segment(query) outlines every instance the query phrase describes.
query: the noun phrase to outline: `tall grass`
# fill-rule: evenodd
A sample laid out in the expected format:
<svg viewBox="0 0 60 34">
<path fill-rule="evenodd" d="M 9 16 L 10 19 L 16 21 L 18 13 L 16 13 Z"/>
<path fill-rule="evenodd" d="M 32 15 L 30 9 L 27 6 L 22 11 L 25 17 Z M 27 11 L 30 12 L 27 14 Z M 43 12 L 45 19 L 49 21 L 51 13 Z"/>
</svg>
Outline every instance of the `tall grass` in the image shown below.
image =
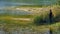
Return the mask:
<svg viewBox="0 0 60 34">
<path fill-rule="evenodd" d="M 49 19 L 49 11 L 42 11 L 38 16 L 34 17 L 34 23 L 38 25 L 40 25 L 49 24 L 50 20 Z"/>
<path fill-rule="evenodd" d="M 44 10 L 39 14 L 39 15 L 35 17 L 34 22 L 35 23 L 38 25 L 38 24 L 42 25 L 43 24 L 51 24 L 50 19 L 50 15 L 49 17 L 50 11 L 50 9 L 46 10 L 48 11 Z M 52 12 L 52 19 L 53 23 L 60 22 L 60 6 L 54 6 L 51 8 Z"/>
<path fill-rule="evenodd" d="M 60 6 L 55 6 L 51 9 L 54 11 L 52 11 L 54 15 L 54 19 L 57 23 L 60 19 Z"/>
</svg>

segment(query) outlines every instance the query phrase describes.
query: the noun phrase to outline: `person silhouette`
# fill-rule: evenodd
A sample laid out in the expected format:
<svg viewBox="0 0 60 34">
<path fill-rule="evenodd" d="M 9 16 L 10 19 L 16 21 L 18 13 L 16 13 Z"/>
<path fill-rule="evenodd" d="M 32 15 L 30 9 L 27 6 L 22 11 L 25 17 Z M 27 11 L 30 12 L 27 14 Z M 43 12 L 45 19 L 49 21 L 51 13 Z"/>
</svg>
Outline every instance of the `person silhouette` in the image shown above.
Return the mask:
<svg viewBox="0 0 60 34">
<path fill-rule="evenodd" d="M 53 16 L 51 8 L 50 11 L 49 15 L 50 25 L 53 21 Z"/>
</svg>

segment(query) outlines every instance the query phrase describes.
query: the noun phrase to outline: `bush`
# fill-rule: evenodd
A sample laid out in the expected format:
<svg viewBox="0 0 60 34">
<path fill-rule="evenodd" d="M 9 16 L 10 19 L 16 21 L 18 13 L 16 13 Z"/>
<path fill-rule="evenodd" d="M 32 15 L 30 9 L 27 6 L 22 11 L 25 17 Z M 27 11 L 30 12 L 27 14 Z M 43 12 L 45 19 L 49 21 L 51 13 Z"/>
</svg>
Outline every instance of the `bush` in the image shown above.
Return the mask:
<svg viewBox="0 0 60 34">
<path fill-rule="evenodd" d="M 42 25 L 50 23 L 49 22 L 49 12 L 48 11 L 46 12 L 39 13 L 41 14 L 37 16 L 34 18 L 34 24 L 38 25 Z"/>
</svg>

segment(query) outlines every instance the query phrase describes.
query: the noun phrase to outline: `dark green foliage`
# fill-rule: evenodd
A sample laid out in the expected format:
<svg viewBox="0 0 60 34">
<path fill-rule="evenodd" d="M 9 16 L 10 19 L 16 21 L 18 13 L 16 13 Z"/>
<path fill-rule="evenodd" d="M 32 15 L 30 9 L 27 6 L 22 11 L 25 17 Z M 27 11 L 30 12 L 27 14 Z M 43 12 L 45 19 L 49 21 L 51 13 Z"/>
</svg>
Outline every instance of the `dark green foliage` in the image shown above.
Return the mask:
<svg viewBox="0 0 60 34">
<path fill-rule="evenodd" d="M 34 20 L 34 23 L 38 25 L 50 24 L 53 24 L 54 22 L 54 17 L 52 13 L 53 12 L 47 11 L 43 12 L 45 11 L 43 11 L 40 16 L 36 16 Z"/>
<path fill-rule="evenodd" d="M 34 24 L 39 25 L 41 25 L 48 24 L 48 23 L 47 19 L 42 17 L 43 16 L 37 16 L 36 18 L 35 16 L 34 23 Z"/>
</svg>

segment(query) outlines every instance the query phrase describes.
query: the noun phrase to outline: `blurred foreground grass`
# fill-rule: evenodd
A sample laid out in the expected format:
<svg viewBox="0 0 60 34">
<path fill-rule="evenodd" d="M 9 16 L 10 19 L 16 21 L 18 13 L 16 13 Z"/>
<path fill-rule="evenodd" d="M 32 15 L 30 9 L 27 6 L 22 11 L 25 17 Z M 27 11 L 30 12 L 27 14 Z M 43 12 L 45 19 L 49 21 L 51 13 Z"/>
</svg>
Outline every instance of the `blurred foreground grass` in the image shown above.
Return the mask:
<svg viewBox="0 0 60 34">
<path fill-rule="evenodd" d="M 17 30 L 19 28 L 20 30 L 20 28 L 24 30 L 25 29 L 31 30 L 33 32 L 43 32 L 50 29 L 51 28 L 53 32 L 57 32 L 60 31 L 60 22 L 56 22 L 56 23 L 50 25 L 50 24 L 43 25 L 37 26 L 33 23 L 30 21 L 31 22 L 27 21 L 29 22 L 25 21 L 15 20 L 11 20 L 10 18 L 6 19 L 7 18 L 3 19 L 0 19 L 0 29 L 3 25 L 3 29 L 5 29 L 5 31 L 9 31 L 8 32 L 12 30 Z"/>
</svg>

